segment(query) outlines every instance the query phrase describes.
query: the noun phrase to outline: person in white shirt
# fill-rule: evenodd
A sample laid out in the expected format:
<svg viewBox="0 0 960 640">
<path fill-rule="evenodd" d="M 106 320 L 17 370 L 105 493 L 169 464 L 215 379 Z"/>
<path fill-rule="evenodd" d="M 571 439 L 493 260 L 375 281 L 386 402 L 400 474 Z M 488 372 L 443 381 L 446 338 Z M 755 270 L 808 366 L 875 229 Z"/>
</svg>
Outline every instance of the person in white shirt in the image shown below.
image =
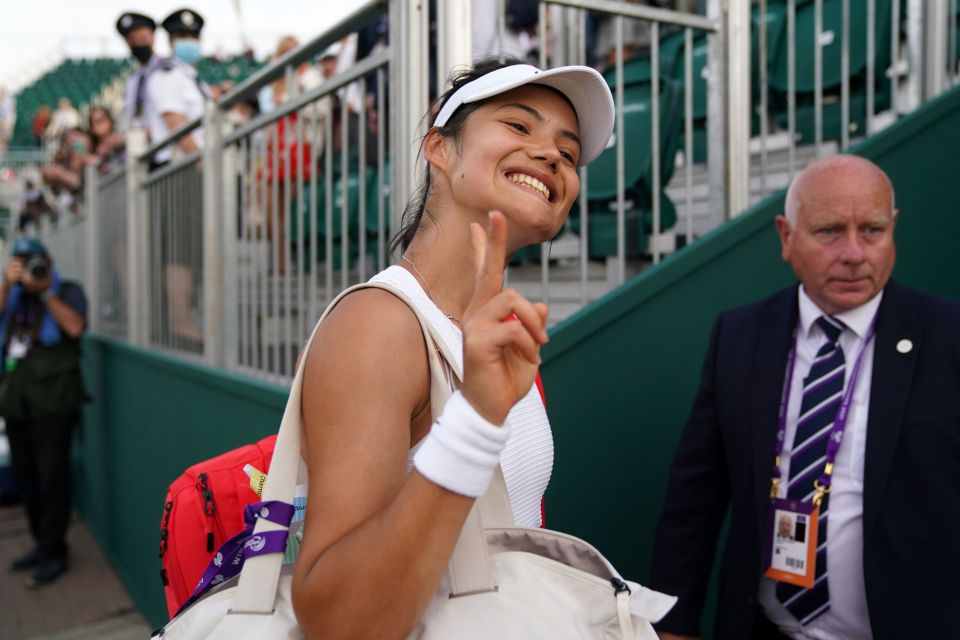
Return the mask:
<svg viewBox="0 0 960 640">
<path fill-rule="evenodd" d="M 194 65 L 202 56 L 199 39 L 204 22 L 200 15 L 189 9 L 181 9 L 173 13 L 162 22 L 162 26 L 168 33 L 173 57 L 163 62 L 158 70 L 151 73 L 147 81 L 145 114 L 151 141 L 155 143 L 166 139 L 172 131 L 202 115 L 207 101 L 210 97 L 209 88 L 199 80 Z M 176 145 L 184 155 L 192 154 L 203 147 L 203 130 L 198 128 L 190 134 L 181 138 Z M 155 156 L 154 165 L 162 165 L 172 158 L 170 149 L 161 149 Z"/>
<path fill-rule="evenodd" d="M 156 22 L 148 16 L 133 12 L 124 12 L 117 20 L 116 29 L 123 38 L 138 66 L 128 79 L 125 87 L 124 120 L 125 130 L 147 128 L 144 112 L 146 103 L 146 84 L 150 75 L 160 67 L 163 59 L 153 53 Z"/>
<path fill-rule="evenodd" d="M 960 618 L 954 612 L 960 556 L 941 532 L 960 526 L 960 335 L 960 304 L 891 281 L 896 255 L 893 229 L 899 225 L 892 183 L 883 170 L 867 159 L 843 154 L 815 161 L 797 176 L 786 193 L 785 214 L 775 219 L 783 256 L 800 282 L 752 304 L 722 313 L 715 322 L 697 395 L 674 460 L 652 552 L 651 587 L 680 597 L 676 607 L 656 626 L 662 639 L 697 638 L 716 546 L 729 507 L 730 527 L 723 558 L 713 637 L 717 640 L 897 640 L 905 638 L 960 638 Z M 771 549 L 778 510 L 804 517 L 806 553 L 795 557 L 794 575 L 773 566 Z"/>
</svg>

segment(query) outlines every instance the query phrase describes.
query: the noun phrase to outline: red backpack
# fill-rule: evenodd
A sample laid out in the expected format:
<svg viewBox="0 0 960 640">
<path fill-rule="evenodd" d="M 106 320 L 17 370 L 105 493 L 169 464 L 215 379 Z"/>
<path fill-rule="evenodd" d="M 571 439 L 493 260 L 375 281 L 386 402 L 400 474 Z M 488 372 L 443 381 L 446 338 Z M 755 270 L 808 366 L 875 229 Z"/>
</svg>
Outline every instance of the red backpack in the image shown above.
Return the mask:
<svg viewBox="0 0 960 640">
<path fill-rule="evenodd" d="M 160 539 L 161 574 L 169 615 L 173 616 L 192 593 L 217 549 L 224 543 L 244 528 L 243 514 L 245 506 L 260 499 L 250 485 L 250 478 L 243 468 L 249 464 L 266 474 L 273 454 L 276 434 L 191 466 L 170 485 L 166 496 L 161 524 Z"/>
</svg>

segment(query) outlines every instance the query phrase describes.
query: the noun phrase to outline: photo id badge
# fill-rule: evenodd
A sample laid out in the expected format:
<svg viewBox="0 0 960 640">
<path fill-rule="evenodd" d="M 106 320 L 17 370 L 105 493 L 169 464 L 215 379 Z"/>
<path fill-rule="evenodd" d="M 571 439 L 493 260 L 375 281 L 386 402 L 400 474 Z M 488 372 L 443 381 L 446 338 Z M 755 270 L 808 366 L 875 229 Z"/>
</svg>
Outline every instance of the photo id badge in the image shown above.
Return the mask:
<svg viewBox="0 0 960 640">
<path fill-rule="evenodd" d="M 810 503 L 777 498 L 771 501 L 771 505 L 767 539 L 768 555 L 768 567 L 764 575 L 769 578 L 805 588 L 812 588 L 814 583 L 818 528 L 819 508 Z"/>
<path fill-rule="evenodd" d="M 28 353 L 30 346 L 30 340 L 27 336 L 23 336 L 18 334 L 11 337 L 8 345 L 8 349 L 7 353 L 8 357 L 18 360 L 23 359 Z"/>
</svg>

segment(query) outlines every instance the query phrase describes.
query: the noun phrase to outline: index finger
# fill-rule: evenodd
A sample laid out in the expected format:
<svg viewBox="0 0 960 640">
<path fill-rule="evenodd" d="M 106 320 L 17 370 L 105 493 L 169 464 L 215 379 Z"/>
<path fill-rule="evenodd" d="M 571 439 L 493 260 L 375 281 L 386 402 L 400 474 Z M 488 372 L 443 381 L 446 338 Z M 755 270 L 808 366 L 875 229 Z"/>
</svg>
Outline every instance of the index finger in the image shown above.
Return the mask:
<svg viewBox="0 0 960 640">
<path fill-rule="evenodd" d="M 477 225 L 472 231 L 474 238 L 474 249 L 479 267 L 472 301 L 482 304 L 497 295 L 503 287 L 504 275 L 504 270 L 506 262 L 506 221 L 502 213 L 498 211 L 491 211 L 489 215 L 489 223 L 486 233 Z"/>
</svg>

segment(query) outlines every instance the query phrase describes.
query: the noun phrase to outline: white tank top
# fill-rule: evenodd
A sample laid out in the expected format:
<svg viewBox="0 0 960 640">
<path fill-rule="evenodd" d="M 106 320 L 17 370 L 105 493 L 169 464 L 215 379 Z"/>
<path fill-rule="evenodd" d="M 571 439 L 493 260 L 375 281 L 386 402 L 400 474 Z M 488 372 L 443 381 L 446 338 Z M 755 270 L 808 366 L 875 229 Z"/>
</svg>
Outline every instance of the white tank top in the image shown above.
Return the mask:
<svg viewBox="0 0 960 640">
<path fill-rule="evenodd" d="M 541 502 L 551 476 L 554 452 L 551 428 L 538 390 L 534 384 L 529 393 L 514 406 L 507 418 L 512 432 L 501 455 L 501 463 L 516 526 L 537 527 L 542 525 Z M 415 277 L 402 267 L 394 265 L 374 276 L 371 281 L 388 283 L 404 292 L 436 331 L 456 360 L 461 372 L 463 367 L 463 339 L 461 331 L 430 299 Z M 420 445 L 418 442 L 409 452 L 408 471 L 413 468 L 413 457 Z"/>
</svg>

